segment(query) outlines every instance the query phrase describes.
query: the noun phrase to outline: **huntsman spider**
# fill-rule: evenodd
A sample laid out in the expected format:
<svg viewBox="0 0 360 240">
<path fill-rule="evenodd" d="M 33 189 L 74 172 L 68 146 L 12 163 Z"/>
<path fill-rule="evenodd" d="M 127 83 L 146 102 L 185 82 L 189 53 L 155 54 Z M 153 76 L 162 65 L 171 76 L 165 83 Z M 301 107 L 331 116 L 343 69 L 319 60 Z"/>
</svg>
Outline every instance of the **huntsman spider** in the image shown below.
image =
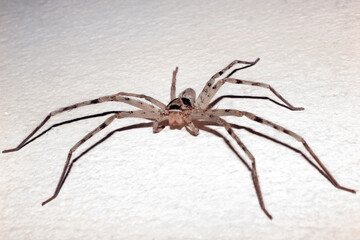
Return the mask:
<svg viewBox="0 0 360 240">
<path fill-rule="evenodd" d="M 180 129 L 184 128 L 191 134 L 195 136 L 199 135 L 199 123 L 205 122 L 224 127 L 228 133 L 237 143 L 251 162 L 250 172 L 260 206 L 269 219 L 273 219 L 264 204 L 257 172 L 255 158 L 245 145 L 233 130 L 232 125 L 223 118 L 227 116 L 240 117 L 245 117 L 258 123 L 266 125 L 288 135 L 301 143 L 319 166 L 319 172 L 332 183 L 336 188 L 356 194 L 355 190 L 341 186 L 331 174 L 306 142 L 301 136 L 275 123 L 269 121 L 252 113 L 233 109 L 213 109 L 216 100 L 210 103 L 216 93 L 225 83 L 249 85 L 268 89 L 279 99 L 285 104 L 283 106 L 293 111 L 304 110 L 304 108 L 293 106 L 285 99 L 273 88 L 269 85 L 264 83 L 237 79 L 231 77 L 236 71 L 253 66 L 259 61 L 259 58 L 252 62 L 236 60 L 232 62 L 223 69 L 212 76 L 196 99 L 195 91 L 191 88 L 187 88 L 176 97 L 176 78 L 178 67 L 173 72 L 170 96 L 170 102 L 166 105 L 155 99 L 146 95 L 121 92 L 113 95 L 106 96 L 72 105 L 50 112 L 46 117 L 16 148 L 4 150 L 3 153 L 17 151 L 32 141 L 31 138 L 50 118 L 61 113 L 88 105 L 96 104 L 110 101 L 121 102 L 131 105 L 139 109 L 132 111 L 120 111 L 116 112 L 105 120 L 102 124 L 90 132 L 73 146 L 69 152 L 60 178 L 54 193 L 51 197 L 42 203 L 42 206 L 57 197 L 71 168 L 73 160 L 72 155 L 79 147 L 89 139 L 112 123 L 115 119 L 128 118 L 140 118 L 152 121 L 153 132 L 158 133 L 168 125 L 171 129 Z M 219 78 L 236 64 L 243 64 L 243 66 L 233 70 L 225 77 L 214 82 Z"/>
</svg>

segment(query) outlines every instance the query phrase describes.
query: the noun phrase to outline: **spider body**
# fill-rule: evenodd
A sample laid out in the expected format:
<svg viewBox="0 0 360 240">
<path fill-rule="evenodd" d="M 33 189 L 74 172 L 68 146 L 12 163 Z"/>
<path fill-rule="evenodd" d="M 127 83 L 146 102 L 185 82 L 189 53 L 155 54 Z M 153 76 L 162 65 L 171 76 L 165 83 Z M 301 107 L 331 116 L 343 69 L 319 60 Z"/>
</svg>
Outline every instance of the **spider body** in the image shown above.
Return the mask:
<svg viewBox="0 0 360 240">
<path fill-rule="evenodd" d="M 189 88 L 179 94 L 178 98 L 173 99 L 166 107 L 164 113 L 162 113 L 162 119 L 168 123 L 170 129 L 181 129 L 184 127 L 189 127 L 190 116 L 195 104 L 195 100 L 196 94 L 194 90 Z M 159 129 L 153 131 L 155 133 L 159 132 Z M 162 130 L 164 127 L 163 125 L 160 129 Z"/>
<path fill-rule="evenodd" d="M 176 97 L 176 77 L 178 68 L 174 69 L 170 94 L 170 103 L 166 105 L 148 95 L 120 92 L 116 94 L 82 102 L 75 104 L 50 112 L 40 124 L 15 148 L 4 150 L 3 153 L 17 151 L 29 143 L 41 136 L 44 132 L 35 137 L 32 136 L 52 117 L 58 114 L 84 106 L 111 101 L 121 102 L 138 108 L 140 110 L 109 112 L 114 115 L 107 118 L 104 122 L 81 139 L 70 149 L 61 175 L 57 186 L 53 195 L 48 199 L 42 203 L 43 205 L 57 197 L 75 161 L 71 155 L 84 143 L 93 136 L 104 129 L 116 119 L 129 118 L 140 118 L 150 120 L 152 123 L 154 133 L 158 133 L 168 125 L 171 129 L 180 129 L 184 128 L 191 134 L 195 136 L 199 135 L 200 124 L 211 124 L 224 127 L 227 132 L 236 142 L 251 162 L 250 166 L 245 163 L 250 172 L 260 206 L 264 213 L 272 220 L 272 217 L 265 207 L 258 177 L 255 158 L 250 151 L 234 131 L 232 125 L 223 118 L 227 116 L 240 117 L 245 117 L 251 120 L 268 126 L 293 138 L 301 143 L 312 157 L 311 165 L 315 168 L 329 181 L 337 188 L 348 192 L 355 193 L 355 190 L 341 186 L 335 179 L 301 136 L 279 125 L 258 116 L 252 113 L 233 109 L 212 109 L 219 99 L 210 102 L 221 86 L 226 83 L 247 85 L 265 88 L 269 90 L 281 100 L 283 104 L 276 103 L 293 111 L 304 109 L 298 107 L 294 107 L 286 100 L 273 88 L 269 85 L 264 83 L 250 81 L 230 78 L 236 71 L 250 67 L 256 64 L 259 60 L 259 58 L 252 62 L 236 60 L 232 62 L 222 70 L 212 76 L 203 89 L 197 98 L 195 92 L 192 88 L 187 88 Z M 246 65 L 234 70 L 224 78 L 214 81 L 238 63 Z"/>
</svg>

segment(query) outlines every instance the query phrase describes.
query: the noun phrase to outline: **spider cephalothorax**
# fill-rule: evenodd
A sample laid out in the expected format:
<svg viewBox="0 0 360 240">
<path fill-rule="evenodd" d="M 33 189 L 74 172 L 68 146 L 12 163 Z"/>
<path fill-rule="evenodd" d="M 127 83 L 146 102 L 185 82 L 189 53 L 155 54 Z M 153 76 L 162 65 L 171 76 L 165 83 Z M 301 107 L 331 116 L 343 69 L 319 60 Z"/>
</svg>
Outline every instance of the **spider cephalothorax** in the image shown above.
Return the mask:
<svg viewBox="0 0 360 240">
<path fill-rule="evenodd" d="M 172 99 L 168 105 L 167 105 L 165 110 L 163 114 L 163 118 L 164 120 L 168 120 L 169 127 L 172 129 L 180 129 L 184 127 L 184 126 L 189 127 L 186 119 L 188 118 L 191 112 L 191 111 L 194 107 L 196 94 L 194 90 L 190 88 L 189 88 L 180 93 L 178 97 L 179 98 Z M 163 127 L 160 128 L 163 129 Z"/>
<path fill-rule="evenodd" d="M 224 127 L 229 134 L 236 142 L 250 160 L 251 164 L 244 163 L 250 171 L 260 206 L 266 215 L 271 219 L 272 217 L 266 209 L 263 199 L 256 169 L 256 163 L 255 158 L 233 130 L 232 125 L 223 118 L 227 116 L 245 117 L 251 120 L 271 127 L 295 139 L 301 143 L 312 157 L 311 164 L 328 180 L 337 188 L 343 190 L 354 193 L 354 190 L 341 186 L 330 173 L 306 142 L 301 136 L 277 124 L 271 122 L 252 113 L 233 109 L 212 109 L 217 101 L 210 102 L 221 86 L 226 83 L 249 85 L 268 89 L 280 99 L 286 105 L 278 104 L 291 110 L 303 110 L 303 108 L 298 108 L 293 106 L 287 101 L 273 88 L 270 85 L 258 82 L 230 78 L 236 71 L 253 66 L 260 60 L 256 59 L 254 62 L 250 62 L 235 60 L 223 69 L 211 77 L 197 98 L 194 90 L 190 88 L 184 90 L 176 99 L 176 76 L 178 69 L 177 67 L 173 73 L 170 95 L 170 103 L 166 105 L 152 97 L 141 94 L 137 94 L 121 92 L 116 94 L 82 102 L 50 112 L 46 117 L 16 148 L 5 150 L 2 153 L 17 151 L 43 134 L 33 137 L 33 135 L 53 116 L 83 106 L 111 101 L 122 102 L 138 108 L 136 111 L 124 111 L 108 112 L 105 114 L 114 114 L 109 117 L 100 125 L 85 136 L 70 149 L 66 162 L 57 186 L 53 195 L 48 199 L 42 203 L 43 205 L 57 197 L 75 161 L 72 157 L 73 152 L 77 150 L 79 146 L 112 123 L 115 119 L 128 118 L 140 118 L 152 121 L 153 132 L 158 133 L 167 126 L 173 129 L 180 129 L 184 127 L 191 135 L 198 136 L 200 127 L 196 124 L 211 124 Z M 245 64 L 245 66 L 235 69 L 224 78 L 215 81 L 236 64 Z M 96 115 L 102 117 L 105 113 Z"/>
</svg>

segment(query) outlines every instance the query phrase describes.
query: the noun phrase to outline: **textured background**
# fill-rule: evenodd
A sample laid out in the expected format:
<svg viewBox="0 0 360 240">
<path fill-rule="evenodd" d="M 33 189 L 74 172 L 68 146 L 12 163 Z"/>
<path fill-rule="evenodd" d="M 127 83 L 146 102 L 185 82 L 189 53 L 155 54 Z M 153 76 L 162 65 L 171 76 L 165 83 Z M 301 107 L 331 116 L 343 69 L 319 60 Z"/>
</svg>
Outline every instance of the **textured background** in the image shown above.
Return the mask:
<svg viewBox="0 0 360 240">
<path fill-rule="evenodd" d="M 15 147 L 51 111 L 74 103 L 122 91 L 148 94 L 168 103 L 171 75 L 174 68 L 179 65 L 178 91 L 192 86 L 198 93 L 210 77 L 234 59 L 253 60 L 260 56 L 261 60 L 255 67 L 236 73 L 238 78 L 269 83 L 294 105 L 306 107 L 304 112 L 293 112 L 264 100 L 239 99 L 225 100 L 218 106 L 247 110 L 280 124 L 300 134 L 305 138 L 339 182 L 345 186 L 360 190 L 360 123 L 360 53 L 360 6 L 359 1 L 216 1 L 85 1 L 31 1 L 20 0 L 0 2 L 0 124 L 0 149 Z M 195 138 L 184 131 L 166 130 L 154 136 L 151 129 L 139 129 L 118 133 L 95 148 L 77 162 L 57 199 L 43 207 L 39 204 L 52 194 L 61 172 L 68 150 L 80 139 L 103 121 L 104 117 L 69 124 L 56 128 L 18 152 L 0 155 L 0 239 L 273 239 L 360 239 L 360 194 L 355 195 L 336 189 L 297 153 L 266 139 L 240 130 L 236 131 L 256 157 L 265 204 L 275 219 L 270 222 L 260 209 L 248 171 L 222 139 L 205 132 Z M 69 119 L 110 110 L 133 109 L 123 104 L 106 103 L 79 109 L 54 117 L 47 126 Z M 300 143 L 275 131 L 244 119 L 228 119 L 281 140 L 305 152 Z M 219 95 L 232 94 L 275 97 L 265 89 L 227 84 L 219 91 Z M 119 120 L 80 148 L 78 154 L 112 130 L 141 120 Z M 225 135 L 226 131 L 216 128 Z"/>
</svg>

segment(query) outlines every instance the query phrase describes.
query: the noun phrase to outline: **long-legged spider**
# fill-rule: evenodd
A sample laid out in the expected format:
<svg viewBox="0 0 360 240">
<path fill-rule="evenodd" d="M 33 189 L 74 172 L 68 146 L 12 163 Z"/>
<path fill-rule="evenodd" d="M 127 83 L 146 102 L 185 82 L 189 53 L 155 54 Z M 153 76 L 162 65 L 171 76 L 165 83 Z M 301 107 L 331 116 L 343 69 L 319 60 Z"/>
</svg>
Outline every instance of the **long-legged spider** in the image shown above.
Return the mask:
<svg viewBox="0 0 360 240">
<path fill-rule="evenodd" d="M 170 96 L 170 103 L 166 105 L 155 99 L 147 95 L 121 92 L 113 95 L 106 96 L 91 100 L 82 102 L 62 108 L 49 113 L 46 117 L 16 148 L 4 150 L 3 153 L 17 151 L 34 139 L 30 139 L 52 116 L 83 106 L 111 101 L 122 102 L 131 105 L 140 109 L 135 111 L 120 111 L 116 112 L 105 120 L 102 124 L 93 130 L 80 140 L 70 149 L 60 179 L 53 195 L 41 204 L 43 205 L 57 197 L 64 183 L 73 163 L 72 155 L 78 148 L 81 145 L 97 133 L 105 128 L 116 119 L 127 118 L 139 118 L 151 120 L 154 133 L 158 133 L 167 126 L 173 129 L 181 129 L 184 127 L 191 134 L 195 136 L 199 135 L 199 123 L 206 122 L 224 127 L 229 134 L 237 143 L 251 161 L 251 167 L 249 167 L 259 203 L 261 208 L 268 217 L 272 219 L 270 213 L 266 210 L 261 191 L 256 168 L 256 163 L 255 158 L 233 130 L 232 125 L 221 117 L 227 116 L 242 117 L 244 116 L 254 121 L 271 127 L 294 138 L 301 143 L 319 166 L 318 170 L 337 188 L 343 190 L 356 194 L 355 190 L 341 186 L 334 178 L 303 138 L 297 134 L 279 125 L 269 121 L 249 112 L 230 109 L 212 109 L 217 100 L 211 103 L 210 102 L 219 89 L 224 83 L 241 84 L 255 86 L 269 89 L 274 94 L 285 104 L 284 107 L 294 111 L 299 110 L 303 110 L 303 108 L 293 106 L 274 89 L 270 85 L 258 82 L 229 78 L 238 70 L 250 67 L 256 64 L 259 60 L 259 58 L 252 62 L 236 60 L 211 77 L 197 98 L 194 89 L 188 88 L 181 93 L 176 98 L 176 78 L 178 67 L 173 72 Z M 232 68 L 236 64 L 244 64 L 245 66 L 235 69 L 229 74 L 225 78 L 215 81 L 227 71 Z M 139 99 L 145 99 L 148 103 Z"/>
</svg>

